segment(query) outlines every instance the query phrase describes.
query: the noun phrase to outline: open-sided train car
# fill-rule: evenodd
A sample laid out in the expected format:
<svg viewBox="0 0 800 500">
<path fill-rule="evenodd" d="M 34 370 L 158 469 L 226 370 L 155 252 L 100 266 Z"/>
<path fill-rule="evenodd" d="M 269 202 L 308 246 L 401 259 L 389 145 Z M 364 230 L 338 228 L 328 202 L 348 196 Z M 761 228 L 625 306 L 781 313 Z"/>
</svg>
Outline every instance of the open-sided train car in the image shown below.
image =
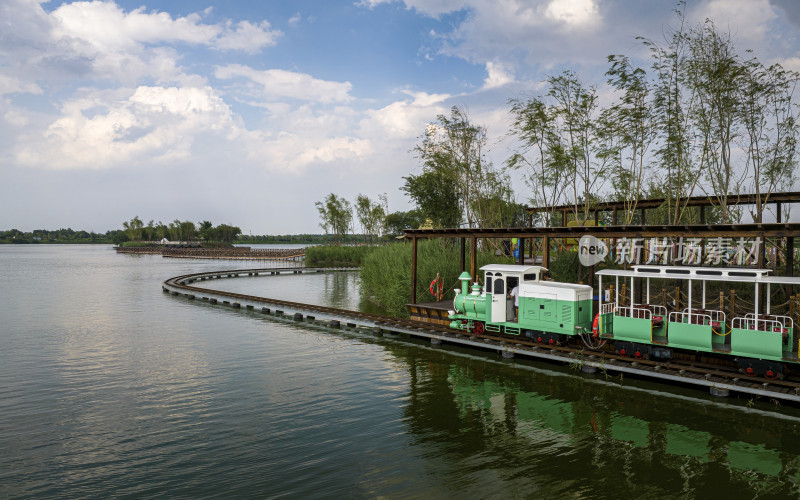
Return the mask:
<svg viewBox="0 0 800 500">
<path fill-rule="evenodd" d="M 485 287 L 476 283 L 469 285 L 471 278 L 466 272 L 460 276 L 461 290 L 457 289 L 450 315 L 451 327 L 478 334 L 488 332 L 505 335 L 524 336 L 541 343 L 558 344 L 580 339 L 591 348 L 599 348 L 608 342 L 620 355 L 646 358 L 671 359 L 674 352 L 705 353 L 734 360 L 744 374 L 778 378 L 786 373 L 788 364 L 800 364 L 798 349 L 800 343 L 794 334 L 794 321 L 790 316 L 771 314 L 771 287 L 778 285 L 800 286 L 800 278 L 769 276 L 769 270 L 638 265 L 628 270 L 598 270 L 597 314 L 593 313 L 593 290 L 590 286 L 548 281 L 546 269 L 540 266 L 508 265 L 489 265 L 483 267 Z M 752 310 L 732 317 L 720 307 L 712 308 L 706 296 L 708 282 L 739 283 L 753 285 L 755 304 Z M 686 290 L 685 304 L 651 304 L 651 283 L 652 279 L 674 280 Z M 603 279 L 614 281 L 614 297 L 604 297 Z M 518 286 L 519 313 L 514 317 L 513 299 L 508 293 Z M 759 292 L 765 287 L 765 304 L 759 304 Z M 625 296 L 621 297 L 620 281 L 625 282 Z M 700 296 L 693 296 L 694 288 L 699 288 Z M 645 300 L 637 304 L 637 292 Z"/>
</svg>

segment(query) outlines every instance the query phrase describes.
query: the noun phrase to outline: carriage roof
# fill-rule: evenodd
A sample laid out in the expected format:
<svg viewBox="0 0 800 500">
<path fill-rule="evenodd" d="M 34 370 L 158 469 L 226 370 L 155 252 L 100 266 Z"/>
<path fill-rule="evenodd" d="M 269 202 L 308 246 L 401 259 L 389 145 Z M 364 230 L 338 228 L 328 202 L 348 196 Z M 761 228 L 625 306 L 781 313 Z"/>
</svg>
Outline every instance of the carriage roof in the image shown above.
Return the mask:
<svg viewBox="0 0 800 500">
<path fill-rule="evenodd" d="M 766 269 L 738 268 L 728 267 L 724 268 L 704 267 L 678 266 L 634 265 L 630 270 L 605 269 L 599 271 L 595 274 L 603 276 L 649 278 L 693 280 L 714 281 L 729 281 L 749 283 L 760 283 L 800 285 L 800 278 L 792 277 L 769 276 L 770 270 Z"/>
<path fill-rule="evenodd" d="M 536 265 L 522 265 L 500 264 L 490 264 L 479 268 L 483 271 L 496 273 L 495 272 L 519 274 L 523 274 L 536 272 L 540 272 L 543 270 L 547 270 L 547 268 Z"/>
</svg>

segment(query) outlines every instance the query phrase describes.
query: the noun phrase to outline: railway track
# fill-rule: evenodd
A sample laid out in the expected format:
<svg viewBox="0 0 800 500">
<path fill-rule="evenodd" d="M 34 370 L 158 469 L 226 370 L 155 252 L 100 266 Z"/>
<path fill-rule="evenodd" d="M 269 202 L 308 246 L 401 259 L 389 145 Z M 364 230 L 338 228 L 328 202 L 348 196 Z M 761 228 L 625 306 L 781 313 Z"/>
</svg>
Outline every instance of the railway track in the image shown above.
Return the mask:
<svg viewBox="0 0 800 500">
<path fill-rule="evenodd" d="M 726 396 L 731 392 L 800 404 L 800 382 L 744 376 L 736 368 L 691 361 L 657 361 L 624 357 L 611 352 L 590 350 L 581 345 L 542 345 L 526 338 L 512 338 L 489 334 L 475 335 L 443 326 L 419 321 L 271 298 L 208 289 L 194 284 L 210 280 L 250 276 L 353 271 L 346 268 L 292 268 L 243 269 L 187 274 L 167 279 L 162 286 L 163 291 L 176 295 L 182 295 L 191 300 L 199 298 L 214 304 L 220 303 L 236 308 L 257 309 L 265 314 L 287 317 L 291 316 L 294 320 L 311 322 L 334 328 L 346 328 L 398 333 L 430 340 L 433 344 L 443 343 L 458 344 L 486 350 L 494 350 L 506 357 L 523 356 L 569 364 L 586 372 L 623 373 L 641 377 L 660 379 L 680 384 L 708 387 L 711 395 Z"/>
</svg>

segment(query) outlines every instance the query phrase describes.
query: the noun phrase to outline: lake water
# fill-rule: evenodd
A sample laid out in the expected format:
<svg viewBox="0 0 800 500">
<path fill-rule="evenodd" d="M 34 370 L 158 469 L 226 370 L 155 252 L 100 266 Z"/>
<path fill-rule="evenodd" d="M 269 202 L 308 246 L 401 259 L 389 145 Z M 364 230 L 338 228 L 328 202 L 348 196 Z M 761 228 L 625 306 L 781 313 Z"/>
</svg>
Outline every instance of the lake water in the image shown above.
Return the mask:
<svg viewBox="0 0 800 500">
<path fill-rule="evenodd" d="M 800 495 L 800 411 L 765 401 L 714 399 L 699 391 L 613 377 L 580 375 L 568 367 L 518 360 L 505 362 L 493 354 L 396 339 L 359 336 L 264 318 L 258 313 L 228 309 L 161 293 L 162 280 L 190 272 L 266 266 L 257 262 L 198 261 L 115 254 L 110 246 L 0 245 L 0 497 L 104 498 L 108 497 L 415 498 L 788 498 Z M 357 273 L 268 276 L 215 281 L 204 286 L 340 307 L 359 308 Z"/>
</svg>

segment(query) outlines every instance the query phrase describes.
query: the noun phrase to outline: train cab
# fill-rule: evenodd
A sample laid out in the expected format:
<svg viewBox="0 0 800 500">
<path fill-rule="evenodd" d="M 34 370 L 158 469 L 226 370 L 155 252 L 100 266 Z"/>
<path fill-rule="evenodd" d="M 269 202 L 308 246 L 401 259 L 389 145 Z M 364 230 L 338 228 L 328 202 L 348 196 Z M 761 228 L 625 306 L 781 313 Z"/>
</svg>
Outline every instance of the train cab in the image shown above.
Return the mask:
<svg viewBox="0 0 800 500">
<path fill-rule="evenodd" d="M 548 270 L 541 266 L 490 264 L 482 267 L 480 271 L 484 271 L 484 291 L 488 298 L 492 298 L 488 308 L 487 320 L 493 323 L 501 323 L 515 321 L 514 306 L 514 298 L 509 296 L 515 287 L 519 290 L 522 284 L 533 284 L 545 281 L 549 278 Z"/>
</svg>

